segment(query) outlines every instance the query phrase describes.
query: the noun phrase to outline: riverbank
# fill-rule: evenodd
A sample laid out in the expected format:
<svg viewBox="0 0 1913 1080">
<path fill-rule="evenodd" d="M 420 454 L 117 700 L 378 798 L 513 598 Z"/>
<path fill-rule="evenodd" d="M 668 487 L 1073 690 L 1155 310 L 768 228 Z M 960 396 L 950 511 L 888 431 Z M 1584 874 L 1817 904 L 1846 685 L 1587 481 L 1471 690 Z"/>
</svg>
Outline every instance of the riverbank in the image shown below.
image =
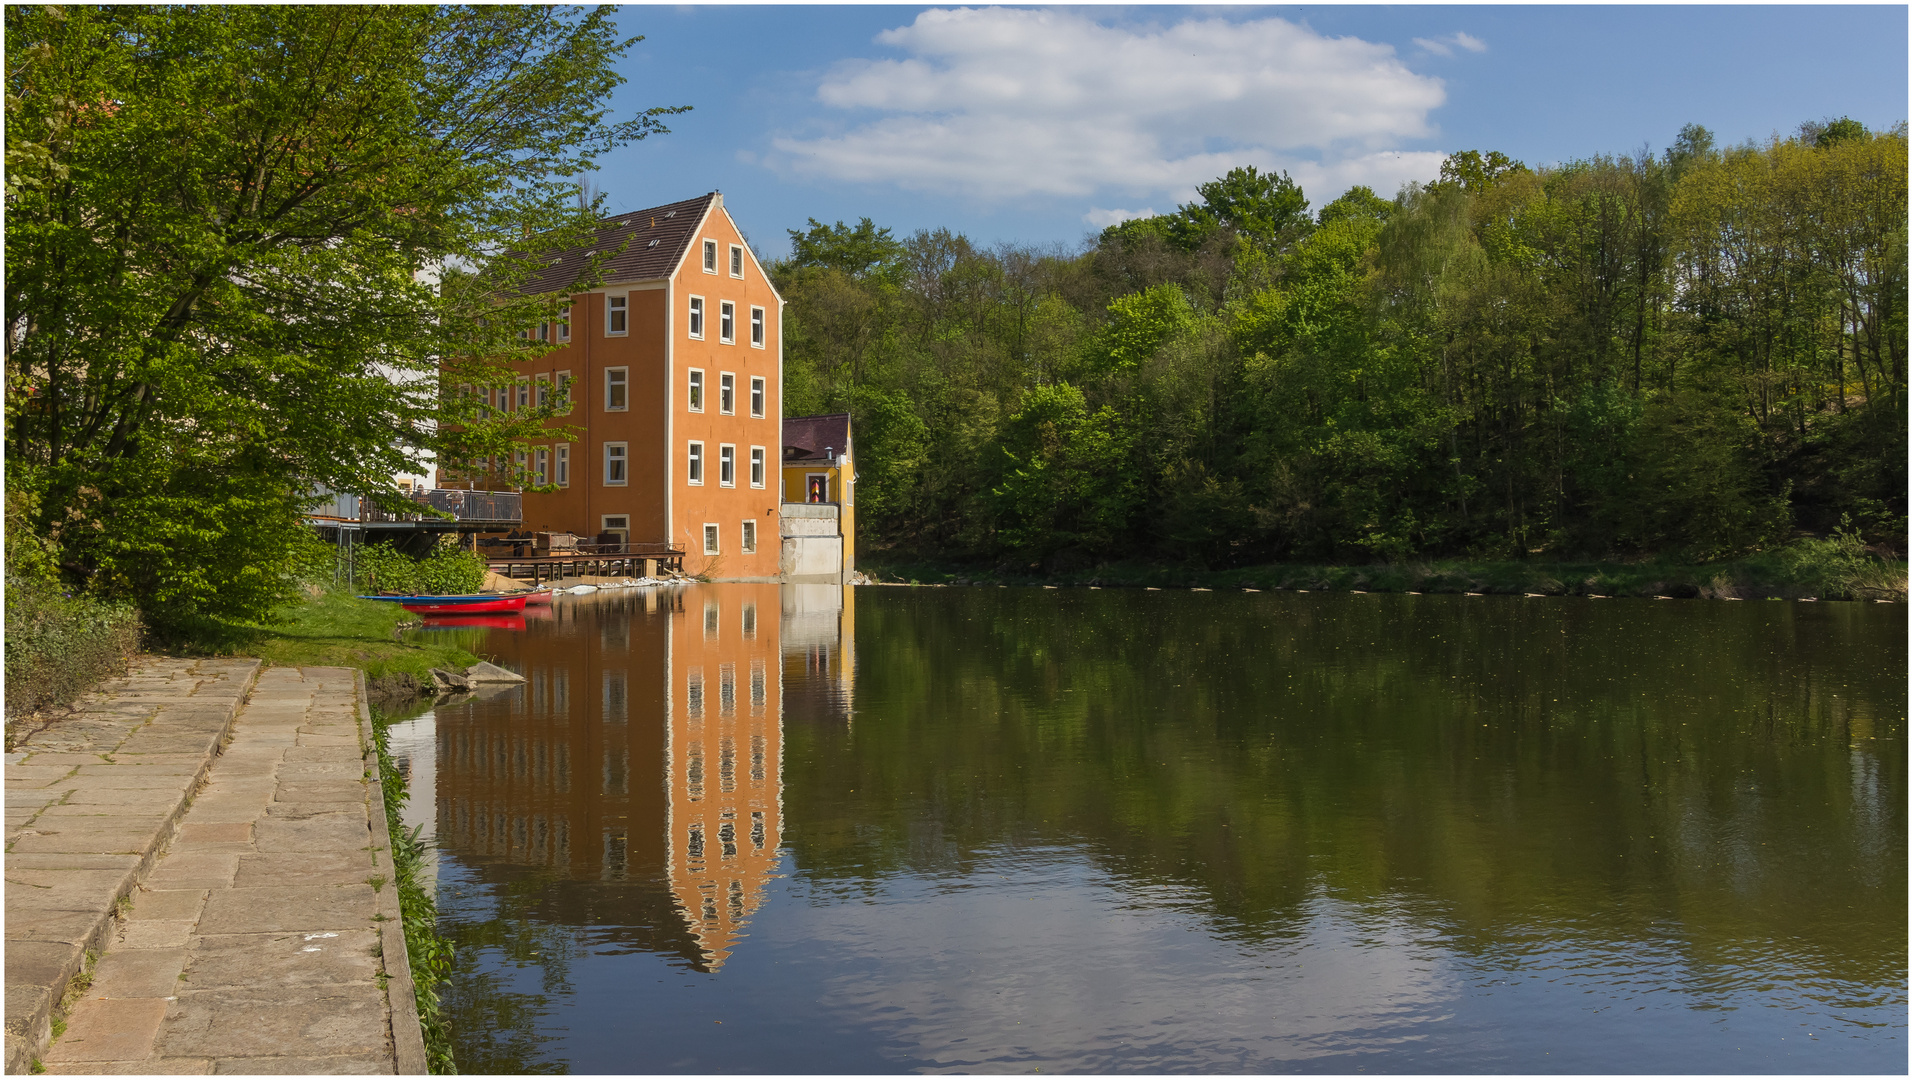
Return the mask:
<svg viewBox="0 0 1913 1080">
<path fill-rule="evenodd" d="M 1868 556 L 1789 550 L 1720 563 L 1689 565 L 1654 562 L 1505 562 L 1431 559 L 1391 564 L 1266 564 L 1218 571 L 1136 562 L 1114 562 L 1081 569 L 1045 572 L 1038 565 L 1019 570 L 999 564 L 863 555 L 858 569 L 874 583 L 938 585 L 1029 585 L 1166 588 L 1239 588 L 1387 592 L 1571 595 L 1724 599 L 1838 599 L 1904 601 L 1907 597 L 1907 563 Z"/>
<path fill-rule="evenodd" d="M 418 617 L 391 602 L 364 600 L 342 590 L 314 589 L 308 591 L 306 601 L 281 610 L 274 621 L 255 624 L 208 622 L 187 639 L 169 643 L 171 650 L 190 655 L 253 656 L 275 667 L 340 666 L 363 670 L 374 698 L 403 698 L 431 692 L 434 685 L 431 672 L 434 668 L 462 673 L 481 659 L 453 643 L 401 641 L 402 630 L 419 624 Z"/>
</svg>

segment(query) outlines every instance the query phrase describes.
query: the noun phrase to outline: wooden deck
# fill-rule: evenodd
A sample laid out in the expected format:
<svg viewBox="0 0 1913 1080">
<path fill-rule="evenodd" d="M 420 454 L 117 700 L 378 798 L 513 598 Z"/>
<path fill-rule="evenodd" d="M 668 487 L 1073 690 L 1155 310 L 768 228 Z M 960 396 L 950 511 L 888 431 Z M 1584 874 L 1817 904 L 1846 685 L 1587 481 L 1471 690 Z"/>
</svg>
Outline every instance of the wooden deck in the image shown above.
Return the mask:
<svg viewBox="0 0 1913 1080">
<path fill-rule="evenodd" d="M 487 555 L 487 567 L 493 572 L 515 580 L 524 579 L 536 584 L 546 581 L 578 576 L 656 577 L 660 570 L 681 570 L 684 551 L 659 545 L 630 545 L 619 550 L 561 552 L 557 554 Z"/>
</svg>

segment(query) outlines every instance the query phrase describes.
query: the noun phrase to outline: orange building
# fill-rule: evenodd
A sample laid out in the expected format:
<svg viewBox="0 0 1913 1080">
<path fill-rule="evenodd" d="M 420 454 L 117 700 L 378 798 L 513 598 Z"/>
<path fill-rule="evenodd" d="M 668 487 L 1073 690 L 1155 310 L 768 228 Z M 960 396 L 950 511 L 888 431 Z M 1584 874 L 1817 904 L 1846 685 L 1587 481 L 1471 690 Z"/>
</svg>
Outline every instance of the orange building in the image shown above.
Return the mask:
<svg viewBox="0 0 1913 1080">
<path fill-rule="evenodd" d="M 517 385 L 481 392 L 500 409 L 522 408 L 560 385 L 569 385 L 572 407 L 561 423 L 583 430 L 578 441 L 533 445 L 512 466 L 536 484 L 557 484 L 557 492 L 523 496 L 523 528 L 682 549 L 685 572 L 722 580 L 775 580 L 779 572 L 778 467 L 781 454 L 781 316 L 783 302 L 715 193 L 606 219 L 589 244 L 555 253 L 550 267 L 526 286 L 532 292 L 564 289 L 596 252 L 619 248 L 599 288 L 573 295 L 558 323 L 536 328 L 535 335 L 558 346 L 539 358 L 516 363 Z"/>
</svg>

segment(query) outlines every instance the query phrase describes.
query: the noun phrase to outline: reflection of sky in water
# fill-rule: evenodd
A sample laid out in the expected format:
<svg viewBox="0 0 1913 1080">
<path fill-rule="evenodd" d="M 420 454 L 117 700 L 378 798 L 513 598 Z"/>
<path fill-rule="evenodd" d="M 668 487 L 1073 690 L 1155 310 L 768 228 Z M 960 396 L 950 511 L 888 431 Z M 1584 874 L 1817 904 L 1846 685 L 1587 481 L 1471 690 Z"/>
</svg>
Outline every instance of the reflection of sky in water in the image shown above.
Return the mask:
<svg viewBox="0 0 1913 1080">
<path fill-rule="evenodd" d="M 1523 829 L 1531 854 L 1493 854 L 1498 832 L 1470 833 L 1445 851 L 1493 874 L 1461 885 L 1414 872 L 1457 873 L 1402 849 L 1420 833 L 1378 833 L 1374 867 L 1349 876 L 1356 836 L 1306 847 L 1280 894 L 1229 897 L 1247 885 L 1203 866 L 1187 835 L 1070 839 L 1096 794 L 1057 805 L 1076 820 L 1014 820 L 1018 793 L 1008 779 L 981 786 L 1001 804 L 963 808 L 954 787 L 928 802 L 900 797 L 936 786 L 917 773 L 884 774 L 892 803 L 856 803 L 854 768 L 871 769 L 884 708 L 903 716 L 916 691 L 857 685 L 855 722 L 840 612 L 811 612 L 785 594 L 782 641 L 764 618 L 731 656 L 724 641 L 742 594 L 708 587 L 607 628 L 579 608 L 526 689 L 394 729 L 394 753 L 430 758 L 435 744 L 499 766 L 422 761 L 410 767 L 464 798 L 572 829 L 572 854 L 535 856 L 451 836 L 441 871 L 441 914 L 461 944 L 461 981 L 446 997 L 474 1050 L 462 1067 L 607 1072 L 1766 1071 L 1896 1071 L 1904 1065 L 1905 986 L 1854 982 L 1826 951 L 1844 914 L 1810 902 L 1821 882 L 1774 862 L 1770 845 L 1814 834 L 1798 820 L 1798 777 L 1757 756 L 1729 782 L 1694 767 L 1653 788 L 1663 801 L 1638 835 L 1534 795 L 1569 779 L 1579 802 L 1605 797 L 1603 765 L 1552 764 L 1518 783 L 1512 757 L 1482 787 Z M 702 737 L 721 754 L 721 713 L 734 707 L 741 741 L 758 701 L 767 703 L 769 851 L 751 864 L 735 918 L 685 910 L 696 879 L 681 842 L 691 794 L 721 785 L 722 757 L 691 763 L 690 740 Z M 1852 807 L 1836 819 L 1856 851 L 1881 855 L 1881 837 L 1904 836 L 1902 769 L 1843 743 L 1826 755 Z M 1047 745 L 1023 779 L 1034 792 L 1105 768 L 1077 734 Z M 521 787 L 542 756 L 573 763 L 562 796 Z M 1344 830 L 1365 828 L 1364 791 L 1313 808 Z M 618 688 L 560 709 L 551 694 L 562 661 L 578 684 Z M 1282 767 L 1310 774 L 1327 762 L 1315 744 L 1290 737 Z M 1423 753 L 1431 775 L 1504 752 L 1484 742 L 1452 758 Z M 1009 757 L 948 762 L 973 776 L 1022 770 Z M 782 669 L 762 695 L 750 690 L 752 665 L 769 656 Z M 1068 709 L 1013 704 L 1035 725 L 1068 723 Z M 1546 845 L 1584 836 L 1603 847 L 1598 859 Z M 1252 799 L 1234 796 L 1237 836 L 1257 821 Z M 947 722 L 950 711 L 891 724 L 894 732 Z M 1413 767 L 1391 758 L 1390 775 L 1427 784 Z M 1302 828 L 1304 804 L 1284 807 L 1284 827 Z M 1412 681 L 1413 661 L 1397 660 L 1390 679 Z M 1878 868 L 1844 867 L 1843 889 Z M 987 709 L 1013 698 L 1007 675 Z M 1373 757 L 1398 755 L 1371 731 Z M 911 754 L 949 752 L 904 738 Z M 1457 801 L 1454 791 L 1392 787 Z M 975 841 L 992 832 L 1040 839 Z M 613 785 L 594 754 L 621 770 Z M 1370 692 L 1345 679 L 1338 694 Z"/>
</svg>

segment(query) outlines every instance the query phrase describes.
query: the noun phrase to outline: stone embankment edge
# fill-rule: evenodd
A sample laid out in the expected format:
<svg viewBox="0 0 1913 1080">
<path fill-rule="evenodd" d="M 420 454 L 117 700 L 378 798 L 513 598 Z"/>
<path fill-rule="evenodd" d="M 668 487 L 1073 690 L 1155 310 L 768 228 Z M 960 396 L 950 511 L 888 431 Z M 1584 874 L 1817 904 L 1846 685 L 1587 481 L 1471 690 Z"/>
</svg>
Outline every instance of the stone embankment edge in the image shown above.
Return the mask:
<svg viewBox="0 0 1913 1080">
<path fill-rule="evenodd" d="M 414 982 L 406 946 L 396 869 L 391 849 L 390 808 L 385 805 L 381 768 L 370 713 L 366 679 L 363 670 L 354 669 L 356 714 L 359 724 L 369 793 L 368 802 L 375 872 L 386 883 L 376 890 L 381 949 L 395 1058 L 395 1072 L 400 1075 L 423 1075 L 429 1072 Z"/>
<path fill-rule="evenodd" d="M 162 854 L 175 838 L 179 823 L 230 738 L 232 723 L 247 702 L 265 662 L 255 659 L 240 692 L 234 698 L 217 736 L 209 741 L 208 748 L 193 777 L 193 783 L 185 788 L 177 804 L 162 818 L 140 853 L 139 861 L 122 880 L 107 908 L 99 913 L 94 926 L 74 948 L 55 983 L 45 989 L 24 1020 L 24 1033 L 15 1033 L 13 1015 L 7 1019 L 5 1074 L 30 1074 L 33 1062 L 46 1054 L 52 1042 L 52 1019 L 74 976 L 79 973 L 88 953 L 102 954 L 117 925 L 119 908 L 144 882 Z M 7 986 L 9 1000 L 19 987 Z"/>
</svg>

